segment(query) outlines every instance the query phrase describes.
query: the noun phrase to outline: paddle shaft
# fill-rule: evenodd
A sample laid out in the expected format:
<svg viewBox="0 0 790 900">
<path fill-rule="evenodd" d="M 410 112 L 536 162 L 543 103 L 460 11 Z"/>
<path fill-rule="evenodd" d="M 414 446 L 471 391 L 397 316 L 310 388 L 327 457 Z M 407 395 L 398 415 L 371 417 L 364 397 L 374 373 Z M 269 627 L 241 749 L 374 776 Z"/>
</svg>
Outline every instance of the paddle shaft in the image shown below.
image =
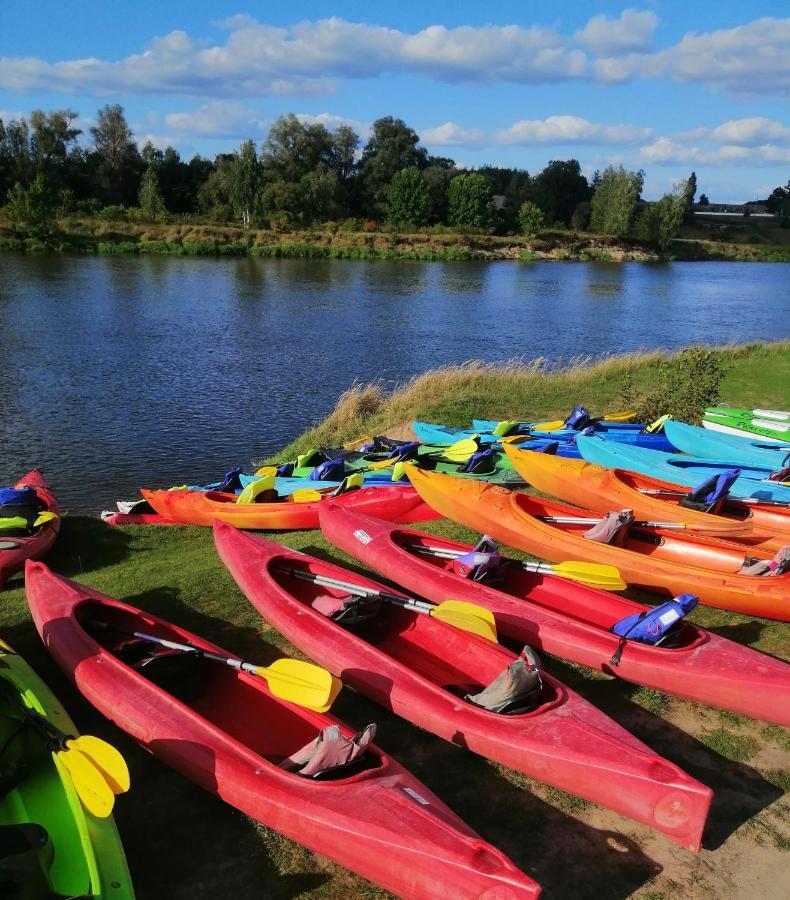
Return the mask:
<svg viewBox="0 0 790 900">
<path fill-rule="evenodd" d="M 441 558 L 450 559 L 456 559 L 471 551 L 459 550 L 448 548 L 414 544 L 416 545 L 410 545 L 408 549 L 430 553 Z M 503 558 L 502 562 L 509 565 L 521 567 L 527 571 L 548 574 L 554 574 L 556 570 L 555 566 L 549 563 L 531 562 Z"/>
<path fill-rule="evenodd" d="M 4 679 L 0 677 L 0 684 L 6 697 L 22 714 L 26 723 L 45 741 L 49 750 L 68 750 L 67 742 L 74 739 L 74 735 L 69 735 L 61 730 L 46 718 L 36 711 L 25 705 L 21 698 L 13 689 L 11 685 Z"/>
<path fill-rule="evenodd" d="M 569 524 L 592 525 L 598 524 L 603 520 L 599 518 L 593 518 L 566 516 L 536 516 L 537 520 L 552 524 Z M 629 524 L 635 527 L 648 528 L 660 528 L 670 530 L 685 530 L 690 527 L 685 523 L 635 520 Z M 707 530 L 715 531 L 717 527 L 713 523 Z"/>
<path fill-rule="evenodd" d="M 155 644 L 179 651 L 191 653 L 210 660 L 222 663 L 236 669 L 258 675 L 260 667 L 245 661 L 220 655 L 189 644 L 184 644 L 136 631 L 131 631 L 101 622 L 91 621 L 92 625 L 116 631 L 137 638 L 146 642 Z"/>
<path fill-rule="evenodd" d="M 285 569 L 286 573 L 294 577 L 327 587 L 344 590 L 363 598 L 380 599 L 393 604 L 427 614 L 435 609 L 435 605 L 430 603 L 389 593 L 343 581 L 326 576 L 316 575 L 299 569 Z"/>
</svg>

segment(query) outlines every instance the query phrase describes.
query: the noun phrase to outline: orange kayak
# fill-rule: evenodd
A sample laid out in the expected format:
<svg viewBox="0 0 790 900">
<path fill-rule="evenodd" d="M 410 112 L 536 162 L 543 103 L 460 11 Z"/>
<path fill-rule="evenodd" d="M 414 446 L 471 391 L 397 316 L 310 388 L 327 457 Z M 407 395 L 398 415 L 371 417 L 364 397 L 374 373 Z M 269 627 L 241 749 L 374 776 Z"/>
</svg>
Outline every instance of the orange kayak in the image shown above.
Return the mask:
<svg viewBox="0 0 790 900">
<path fill-rule="evenodd" d="M 630 507 L 638 519 L 654 521 L 673 521 L 717 525 L 725 529 L 739 523 L 744 526 L 744 532 L 727 534 L 726 539 L 771 552 L 790 544 L 790 507 L 749 504 L 728 498 L 718 505 L 715 514 L 679 506 L 680 502 L 692 489 L 619 468 L 608 469 L 582 460 L 525 451 L 506 445 L 505 452 L 522 478 L 539 491 L 573 504 L 602 512 Z"/>
<path fill-rule="evenodd" d="M 614 565 L 628 584 L 674 597 L 689 592 L 697 595 L 702 603 L 744 614 L 790 621 L 790 573 L 776 576 L 753 576 L 737 574 L 749 557 L 767 558 L 767 554 L 732 542 L 709 540 L 697 535 L 630 526 L 621 545 L 599 543 L 582 537 L 589 524 L 559 524 L 543 521 L 543 517 L 586 517 L 591 514 L 583 510 L 494 485 L 419 470 L 415 467 L 407 467 L 409 478 L 424 500 L 439 513 L 470 528 L 486 533 L 506 544 L 553 562 L 579 560 Z"/>
<path fill-rule="evenodd" d="M 409 485 L 394 485 L 390 487 L 361 488 L 333 497 L 331 488 L 321 499 L 308 502 L 296 502 L 292 495 L 270 502 L 238 504 L 236 495 L 232 493 L 193 491 L 141 490 L 142 494 L 157 514 L 177 524 L 211 526 L 215 520 L 226 521 L 241 529 L 270 530 L 310 529 L 319 527 L 318 510 L 320 503 L 331 503 L 354 509 L 385 520 L 404 524 L 435 519 L 439 516 L 422 501 L 418 493 Z"/>
</svg>

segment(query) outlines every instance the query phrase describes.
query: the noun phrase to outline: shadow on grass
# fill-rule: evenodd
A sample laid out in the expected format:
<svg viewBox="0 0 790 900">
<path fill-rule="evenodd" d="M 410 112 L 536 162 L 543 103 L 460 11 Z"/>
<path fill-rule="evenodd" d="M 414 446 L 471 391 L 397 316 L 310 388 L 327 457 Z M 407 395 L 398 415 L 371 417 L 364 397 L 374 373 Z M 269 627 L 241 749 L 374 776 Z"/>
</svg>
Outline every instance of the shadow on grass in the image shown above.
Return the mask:
<svg viewBox="0 0 790 900">
<path fill-rule="evenodd" d="M 759 641 L 765 628 L 769 623 L 765 621 L 752 620 L 738 623 L 716 626 L 706 626 L 706 630 L 725 638 L 747 646 L 751 646 Z"/>
<path fill-rule="evenodd" d="M 714 796 L 703 839 L 703 846 L 709 850 L 719 848 L 734 831 L 782 796 L 782 791 L 767 781 L 753 768 L 743 763 L 728 759 L 665 719 L 648 711 L 631 699 L 640 688 L 636 685 L 616 680 L 594 680 L 584 676 L 581 670 L 552 657 L 544 658 L 546 669 L 605 712 L 651 748 L 679 766 L 690 775 L 713 790 Z"/>
<path fill-rule="evenodd" d="M 358 728 L 374 721 L 379 725 L 376 742 L 421 780 L 485 839 L 506 853 L 516 865 L 540 883 L 546 896 L 617 900 L 628 896 L 662 871 L 660 865 L 648 857 L 632 839 L 616 831 L 596 828 L 568 815 L 538 797 L 527 788 L 529 780 L 413 726 L 358 694 L 346 689 L 340 695 L 333 708 L 334 713 Z M 629 820 L 623 819 L 624 828 L 629 827 Z"/>
<path fill-rule="evenodd" d="M 86 516 L 64 516 L 59 537 L 45 561 L 47 565 L 60 574 L 79 580 L 83 574 L 122 562 L 128 557 L 132 538 L 121 529 L 108 526 L 99 519 Z"/>
</svg>

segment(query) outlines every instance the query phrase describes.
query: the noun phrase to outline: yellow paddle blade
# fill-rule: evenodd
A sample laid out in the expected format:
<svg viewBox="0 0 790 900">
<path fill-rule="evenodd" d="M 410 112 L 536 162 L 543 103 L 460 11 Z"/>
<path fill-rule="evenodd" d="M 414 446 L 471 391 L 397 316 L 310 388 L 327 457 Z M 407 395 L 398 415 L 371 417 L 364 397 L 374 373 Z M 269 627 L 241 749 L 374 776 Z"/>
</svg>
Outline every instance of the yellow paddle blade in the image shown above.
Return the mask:
<svg viewBox="0 0 790 900">
<path fill-rule="evenodd" d="M 368 464 L 367 468 L 373 470 L 377 470 L 387 468 L 393 465 L 393 459 L 383 459 L 385 460 L 373 461 Z"/>
<path fill-rule="evenodd" d="M 111 814 L 114 804 L 114 795 L 100 770 L 96 768 L 87 756 L 76 748 L 58 752 L 58 756 L 70 774 L 76 791 L 84 808 L 98 818 L 106 818 Z"/>
<path fill-rule="evenodd" d="M 661 416 L 653 422 L 648 425 L 644 428 L 645 433 L 656 433 L 661 431 L 665 422 L 671 418 L 668 414 L 666 414 Z"/>
<path fill-rule="evenodd" d="M 498 639 L 494 615 L 486 608 L 463 601 L 446 600 L 429 611 L 431 616 L 462 630 L 475 634 L 496 643 Z"/>
<path fill-rule="evenodd" d="M 125 760 L 118 750 L 108 743 L 97 737 L 89 735 L 83 735 L 67 742 L 68 749 L 76 749 L 86 757 L 103 776 L 114 795 L 128 791 L 130 786 L 130 777 L 128 767 Z"/>
<path fill-rule="evenodd" d="M 257 476 L 265 477 L 270 476 L 276 476 L 277 472 L 277 467 L 275 466 L 266 465 L 257 469 L 254 474 Z"/>
<path fill-rule="evenodd" d="M 406 466 L 418 466 L 418 461 L 414 460 L 408 460 L 406 461 L 397 463 L 393 468 L 391 475 L 391 480 L 394 482 L 400 482 L 406 474 Z"/>
<path fill-rule="evenodd" d="M 167 489 L 170 492 L 182 492 L 188 490 L 188 485 L 184 484 L 182 485 L 173 486 Z"/>
<path fill-rule="evenodd" d="M 291 501 L 297 503 L 304 503 L 320 501 L 323 495 L 317 489 L 301 489 L 293 492 L 290 496 Z"/>
<path fill-rule="evenodd" d="M 556 420 L 552 421 L 539 423 L 531 426 L 533 431 L 552 431 L 562 429 L 565 424 L 564 420 Z"/>
<path fill-rule="evenodd" d="M 372 437 L 364 437 L 351 441 L 346 442 L 342 445 L 344 449 L 356 450 L 372 442 Z"/>
<path fill-rule="evenodd" d="M 49 511 L 42 511 L 38 516 L 33 523 L 33 527 L 36 527 L 57 519 L 59 517 L 56 513 Z"/>
<path fill-rule="evenodd" d="M 327 711 L 343 684 L 327 670 L 313 664 L 298 660 L 284 658 L 276 661 L 268 667 L 256 667 L 256 673 L 267 680 L 271 693 L 276 697 L 322 712 Z"/>
<path fill-rule="evenodd" d="M 443 458 L 453 462 L 466 462 L 474 453 L 478 452 L 479 448 L 477 441 L 471 437 L 460 440 L 446 449 L 442 455 Z"/>
<path fill-rule="evenodd" d="M 270 475 L 249 483 L 240 493 L 236 499 L 236 504 L 251 504 L 255 502 L 257 497 L 265 491 L 275 489 L 275 477 Z"/>
<path fill-rule="evenodd" d="M 518 420 L 504 420 L 498 422 L 492 431 L 492 434 L 499 437 L 503 437 L 506 433 L 519 424 Z"/>
<path fill-rule="evenodd" d="M 603 564 L 588 563 L 579 561 L 569 561 L 551 565 L 552 572 L 559 576 L 601 589 L 614 591 L 625 590 L 627 586 L 623 580 L 620 571 L 614 566 Z"/>
<path fill-rule="evenodd" d="M 526 443 L 535 439 L 531 436 L 526 434 L 515 434 L 513 435 L 501 437 L 499 442 L 504 445 L 505 444 L 520 445 L 518 444 Z"/>
<path fill-rule="evenodd" d="M 753 526 L 750 520 L 740 520 L 718 521 L 714 520 L 710 522 L 700 522 L 678 523 L 686 530 L 697 532 L 728 535 L 741 535 L 753 533 Z"/>
<path fill-rule="evenodd" d="M 627 422 L 633 420 L 636 415 L 636 411 L 622 411 L 624 412 L 608 413 L 603 416 L 603 421 L 616 422 Z"/>
</svg>

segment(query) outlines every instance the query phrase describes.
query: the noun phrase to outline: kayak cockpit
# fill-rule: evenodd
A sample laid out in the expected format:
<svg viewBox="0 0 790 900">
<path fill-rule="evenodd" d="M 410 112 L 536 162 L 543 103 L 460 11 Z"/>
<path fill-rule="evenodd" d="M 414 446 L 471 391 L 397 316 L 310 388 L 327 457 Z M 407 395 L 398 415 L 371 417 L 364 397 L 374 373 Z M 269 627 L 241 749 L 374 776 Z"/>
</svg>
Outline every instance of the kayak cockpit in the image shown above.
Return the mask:
<svg viewBox="0 0 790 900">
<path fill-rule="evenodd" d="M 123 607 L 87 601 L 77 606 L 76 615 L 83 627 L 102 647 L 135 672 L 196 713 L 216 728 L 273 765 L 280 765 L 316 738 L 332 722 L 323 715 L 292 703 L 286 703 L 272 696 L 264 679 L 187 652 L 170 650 L 135 637 L 129 633 L 135 631 L 181 643 L 189 642 L 183 633 L 152 617 L 135 615 Z M 340 768 L 334 774 L 335 778 L 350 777 L 364 771 L 380 768 L 383 764 L 381 753 L 373 745 L 352 766 Z M 269 646 L 269 659 L 259 659 L 264 665 L 283 655 Z M 212 652 L 220 652 L 207 645 Z"/>
<path fill-rule="evenodd" d="M 548 577 L 522 568 L 519 560 L 503 558 L 501 564 L 478 579 L 481 586 L 492 588 L 550 611 L 562 614 L 582 623 L 607 631 L 628 615 L 640 612 L 644 607 L 627 599 L 606 591 L 595 591 L 593 598 L 588 591 L 578 588 L 570 582 L 553 576 Z M 443 553 L 468 552 L 469 548 L 433 535 L 418 532 L 393 530 L 390 534 L 394 545 L 421 562 L 455 577 L 461 577 L 453 565 L 454 559 L 446 557 Z M 705 641 L 704 631 L 687 621 L 677 623 L 658 649 L 686 650 L 697 646 Z M 525 606 L 524 615 L 529 617 L 529 607 Z M 480 602 L 485 607 L 485 597 L 481 597 Z"/>
<path fill-rule="evenodd" d="M 436 620 L 427 614 L 374 599 L 362 599 L 361 605 L 372 610 L 372 616 L 363 618 L 360 628 L 356 628 L 350 618 L 347 630 L 357 638 L 375 646 L 377 650 L 436 686 L 458 697 L 479 693 L 498 677 L 507 664 L 507 658 L 492 644 L 474 635 Z M 327 598 L 341 600 L 350 596 L 345 590 L 316 584 L 290 573 L 294 570 L 307 570 L 313 574 L 321 575 L 321 568 L 306 561 L 291 559 L 275 560 L 268 570 L 272 579 L 295 600 L 314 610 L 325 607 Z M 545 677 L 540 694 L 532 699 L 528 715 L 534 715 L 560 702 L 561 698 L 557 683 Z M 343 619 L 332 623 L 338 627 L 345 627 Z"/>
</svg>

